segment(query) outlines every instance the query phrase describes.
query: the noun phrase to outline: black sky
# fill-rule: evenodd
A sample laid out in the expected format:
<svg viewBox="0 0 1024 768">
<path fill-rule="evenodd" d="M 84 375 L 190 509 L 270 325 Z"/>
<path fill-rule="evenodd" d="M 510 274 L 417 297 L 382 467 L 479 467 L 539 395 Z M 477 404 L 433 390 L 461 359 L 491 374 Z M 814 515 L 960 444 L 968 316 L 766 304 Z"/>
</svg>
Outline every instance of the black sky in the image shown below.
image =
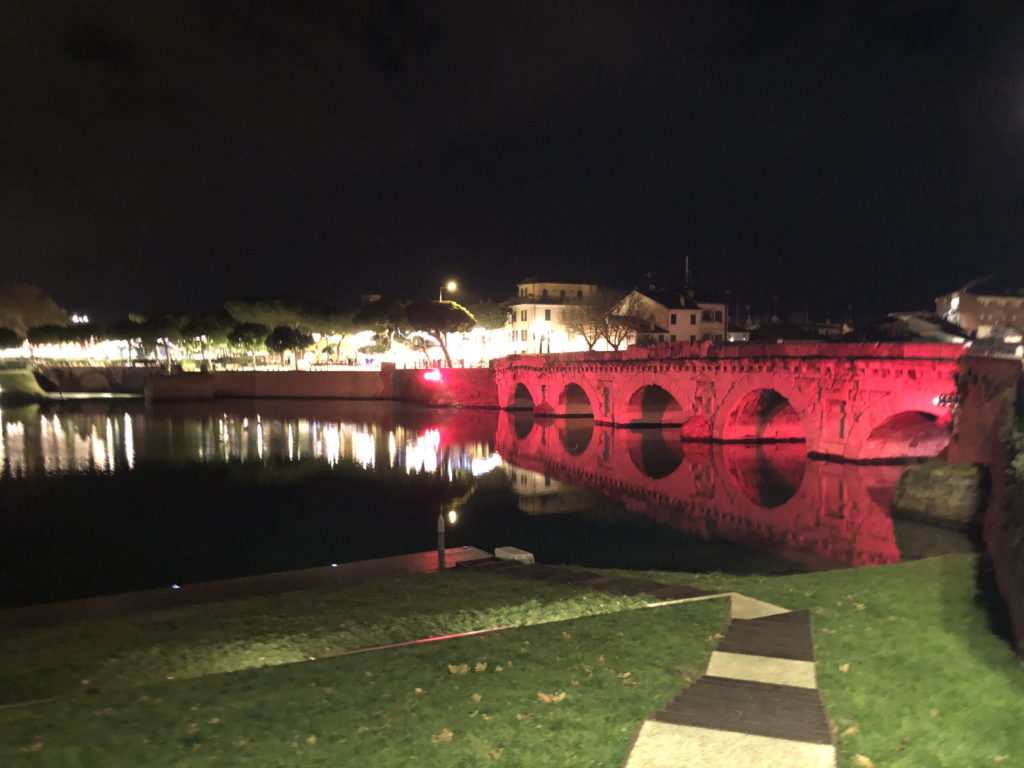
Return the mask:
<svg viewBox="0 0 1024 768">
<path fill-rule="evenodd" d="M 0 4 L 0 279 L 37 281 L 64 306 L 110 319 L 130 311 L 197 310 L 236 296 L 293 293 L 352 305 L 362 293 L 383 291 L 427 299 L 448 276 L 457 278 L 470 295 L 505 298 L 519 279 L 536 273 L 571 276 L 589 268 L 601 282 L 679 284 L 689 255 L 699 291 L 755 305 L 827 313 L 927 308 L 935 296 L 992 271 L 1006 284 L 1024 284 L 1024 11 L 1013 3 L 836 2 L 384 2 L 52 2 L 24 0 Z"/>
</svg>

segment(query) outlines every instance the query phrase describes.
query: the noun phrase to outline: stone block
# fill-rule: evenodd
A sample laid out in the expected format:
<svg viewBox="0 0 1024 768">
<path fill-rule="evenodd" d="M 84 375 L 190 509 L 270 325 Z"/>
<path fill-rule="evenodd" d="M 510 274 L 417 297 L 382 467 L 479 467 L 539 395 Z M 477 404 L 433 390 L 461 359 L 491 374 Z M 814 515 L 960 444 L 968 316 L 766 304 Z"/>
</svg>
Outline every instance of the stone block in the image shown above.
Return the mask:
<svg viewBox="0 0 1024 768">
<path fill-rule="evenodd" d="M 939 462 L 932 461 L 907 469 L 899 479 L 893 501 L 893 513 L 952 527 L 963 528 L 977 521 L 985 505 L 989 483 L 987 468 L 979 464 L 957 464 L 949 465 Z"/>
<path fill-rule="evenodd" d="M 495 557 L 504 560 L 511 560 L 526 564 L 531 564 L 535 562 L 534 556 L 532 553 L 513 547 L 497 547 L 494 553 Z"/>
</svg>

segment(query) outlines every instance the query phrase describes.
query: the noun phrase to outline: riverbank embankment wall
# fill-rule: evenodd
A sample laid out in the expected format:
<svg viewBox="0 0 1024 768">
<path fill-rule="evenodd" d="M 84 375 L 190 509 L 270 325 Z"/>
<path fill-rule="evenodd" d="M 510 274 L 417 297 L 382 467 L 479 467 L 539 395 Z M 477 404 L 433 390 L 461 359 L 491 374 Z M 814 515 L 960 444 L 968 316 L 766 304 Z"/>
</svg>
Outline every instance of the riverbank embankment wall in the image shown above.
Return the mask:
<svg viewBox="0 0 1024 768">
<path fill-rule="evenodd" d="M 1014 457 L 1011 434 L 1015 420 L 1024 415 L 1024 374 L 1020 361 L 1016 359 L 966 356 L 961 359 L 958 375 L 958 401 L 953 433 L 946 455 L 949 464 L 965 463 L 982 464 L 988 467 L 991 483 L 983 523 L 983 538 L 991 559 L 999 590 L 1008 606 L 1012 628 L 1018 651 L 1024 654 L 1024 507 L 1024 488 L 1010 475 L 1009 466 Z"/>
<path fill-rule="evenodd" d="M 386 365 L 379 370 L 311 371 L 221 371 L 158 377 L 150 380 L 146 388 L 146 396 L 153 401 L 200 400 L 220 398 L 305 399 L 355 399 L 400 400 L 428 405 L 497 408 L 497 396 L 493 373 L 490 369 L 471 369 L 399 370 Z"/>
</svg>

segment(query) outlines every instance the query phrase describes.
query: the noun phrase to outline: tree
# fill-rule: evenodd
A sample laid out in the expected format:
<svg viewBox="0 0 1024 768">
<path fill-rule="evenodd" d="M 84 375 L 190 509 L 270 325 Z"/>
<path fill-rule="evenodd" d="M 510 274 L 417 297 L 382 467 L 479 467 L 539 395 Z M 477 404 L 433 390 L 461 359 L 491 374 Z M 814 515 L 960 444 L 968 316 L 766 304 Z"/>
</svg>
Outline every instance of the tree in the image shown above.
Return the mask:
<svg viewBox="0 0 1024 768">
<path fill-rule="evenodd" d="M 448 301 L 422 301 L 410 303 L 406 308 L 406 313 L 410 325 L 413 329 L 427 333 L 436 339 L 444 355 L 447 367 L 452 367 L 452 361 L 447 348 L 447 337 L 449 333 L 470 331 L 477 322 L 472 314 L 456 302 Z"/>
<path fill-rule="evenodd" d="M 0 327 L 0 349 L 8 349 L 20 347 L 24 341 L 24 336 L 8 328 Z"/>
<path fill-rule="evenodd" d="M 283 364 L 283 353 L 288 350 L 293 351 L 296 370 L 298 359 L 298 351 L 308 347 L 314 342 L 311 335 L 302 331 L 286 326 L 279 326 L 274 328 L 265 340 L 266 347 L 280 355 Z"/>
<path fill-rule="evenodd" d="M 630 335 L 642 330 L 651 324 L 650 319 L 643 314 L 641 301 L 637 293 L 632 293 L 617 302 L 607 315 L 603 336 L 613 350 L 618 350 L 621 344 L 628 340 Z"/>
<path fill-rule="evenodd" d="M 583 337 L 591 350 L 602 337 L 616 351 L 631 334 L 642 328 L 647 321 L 641 311 L 640 299 L 635 294 L 624 296 L 623 292 L 610 289 L 601 289 L 578 303 L 570 304 L 563 312 L 563 322 L 570 331 Z"/>
<path fill-rule="evenodd" d="M 6 327 L 23 336 L 27 336 L 29 328 L 44 326 L 67 326 L 70 321 L 68 312 L 57 305 L 55 301 L 43 292 L 38 285 L 23 283 L 11 283 L 0 288 L 0 327 Z"/>
<path fill-rule="evenodd" d="M 228 334 L 229 343 L 250 353 L 252 357 L 252 364 L 255 369 L 255 357 L 257 349 L 262 348 L 269 333 L 269 329 L 264 325 L 256 323 L 243 323 L 234 327 Z"/>
<path fill-rule="evenodd" d="M 191 351 L 198 351 L 202 359 L 206 360 L 211 347 L 225 347 L 228 341 L 227 337 L 233 326 L 232 319 L 226 312 L 220 311 L 189 316 L 185 321 L 182 328 L 182 333 Z"/>
<path fill-rule="evenodd" d="M 482 300 L 467 307 L 467 311 L 474 317 L 478 326 L 489 330 L 500 329 L 505 325 L 508 319 L 508 310 L 507 308 L 489 300 Z"/>
<path fill-rule="evenodd" d="M 582 337 L 588 345 L 588 350 L 592 350 L 596 344 L 604 335 L 607 312 L 604 307 L 595 302 L 583 302 L 570 305 L 563 309 L 562 320 L 568 331 Z"/>
<path fill-rule="evenodd" d="M 370 330 L 374 332 L 375 338 L 372 348 L 364 347 L 360 350 L 376 354 L 382 354 L 388 352 L 393 344 L 395 335 L 400 327 L 408 325 L 406 306 L 408 302 L 393 298 L 383 298 L 375 301 L 371 301 L 364 304 L 355 312 L 352 321 L 354 331 Z"/>
<path fill-rule="evenodd" d="M 168 366 L 171 362 L 171 347 L 183 344 L 185 340 L 182 330 L 186 322 L 186 318 L 180 315 L 164 314 L 145 319 L 140 325 L 140 338 L 143 345 L 155 350 L 159 347 L 163 347 Z"/>
</svg>

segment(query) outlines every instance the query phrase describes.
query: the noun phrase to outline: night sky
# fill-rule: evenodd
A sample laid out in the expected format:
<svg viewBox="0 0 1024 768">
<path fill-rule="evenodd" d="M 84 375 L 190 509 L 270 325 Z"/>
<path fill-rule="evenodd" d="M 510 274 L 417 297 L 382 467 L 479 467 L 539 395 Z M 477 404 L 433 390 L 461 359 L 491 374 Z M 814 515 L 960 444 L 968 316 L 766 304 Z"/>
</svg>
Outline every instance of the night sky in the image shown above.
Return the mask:
<svg viewBox="0 0 1024 768">
<path fill-rule="evenodd" d="M 517 280 L 536 273 L 622 285 L 681 285 L 685 255 L 690 257 L 698 293 L 750 303 L 756 309 L 805 310 L 824 315 L 932 308 L 934 297 L 990 272 L 1004 285 L 1024 286 L 1024 11 L 1013 3 L 837 2 L 410 2 L 54 2 L 23 0 L 0 5 L 0 281 L 36 281 L 65 307 L 111 320 L 130 311 L 199 310 L 235 297 L 295 294 L 350 305 L 371 291 L 428 299 L 451 276 L 462 285 L 461 300 L 508 297 Z"/>
</svg>

